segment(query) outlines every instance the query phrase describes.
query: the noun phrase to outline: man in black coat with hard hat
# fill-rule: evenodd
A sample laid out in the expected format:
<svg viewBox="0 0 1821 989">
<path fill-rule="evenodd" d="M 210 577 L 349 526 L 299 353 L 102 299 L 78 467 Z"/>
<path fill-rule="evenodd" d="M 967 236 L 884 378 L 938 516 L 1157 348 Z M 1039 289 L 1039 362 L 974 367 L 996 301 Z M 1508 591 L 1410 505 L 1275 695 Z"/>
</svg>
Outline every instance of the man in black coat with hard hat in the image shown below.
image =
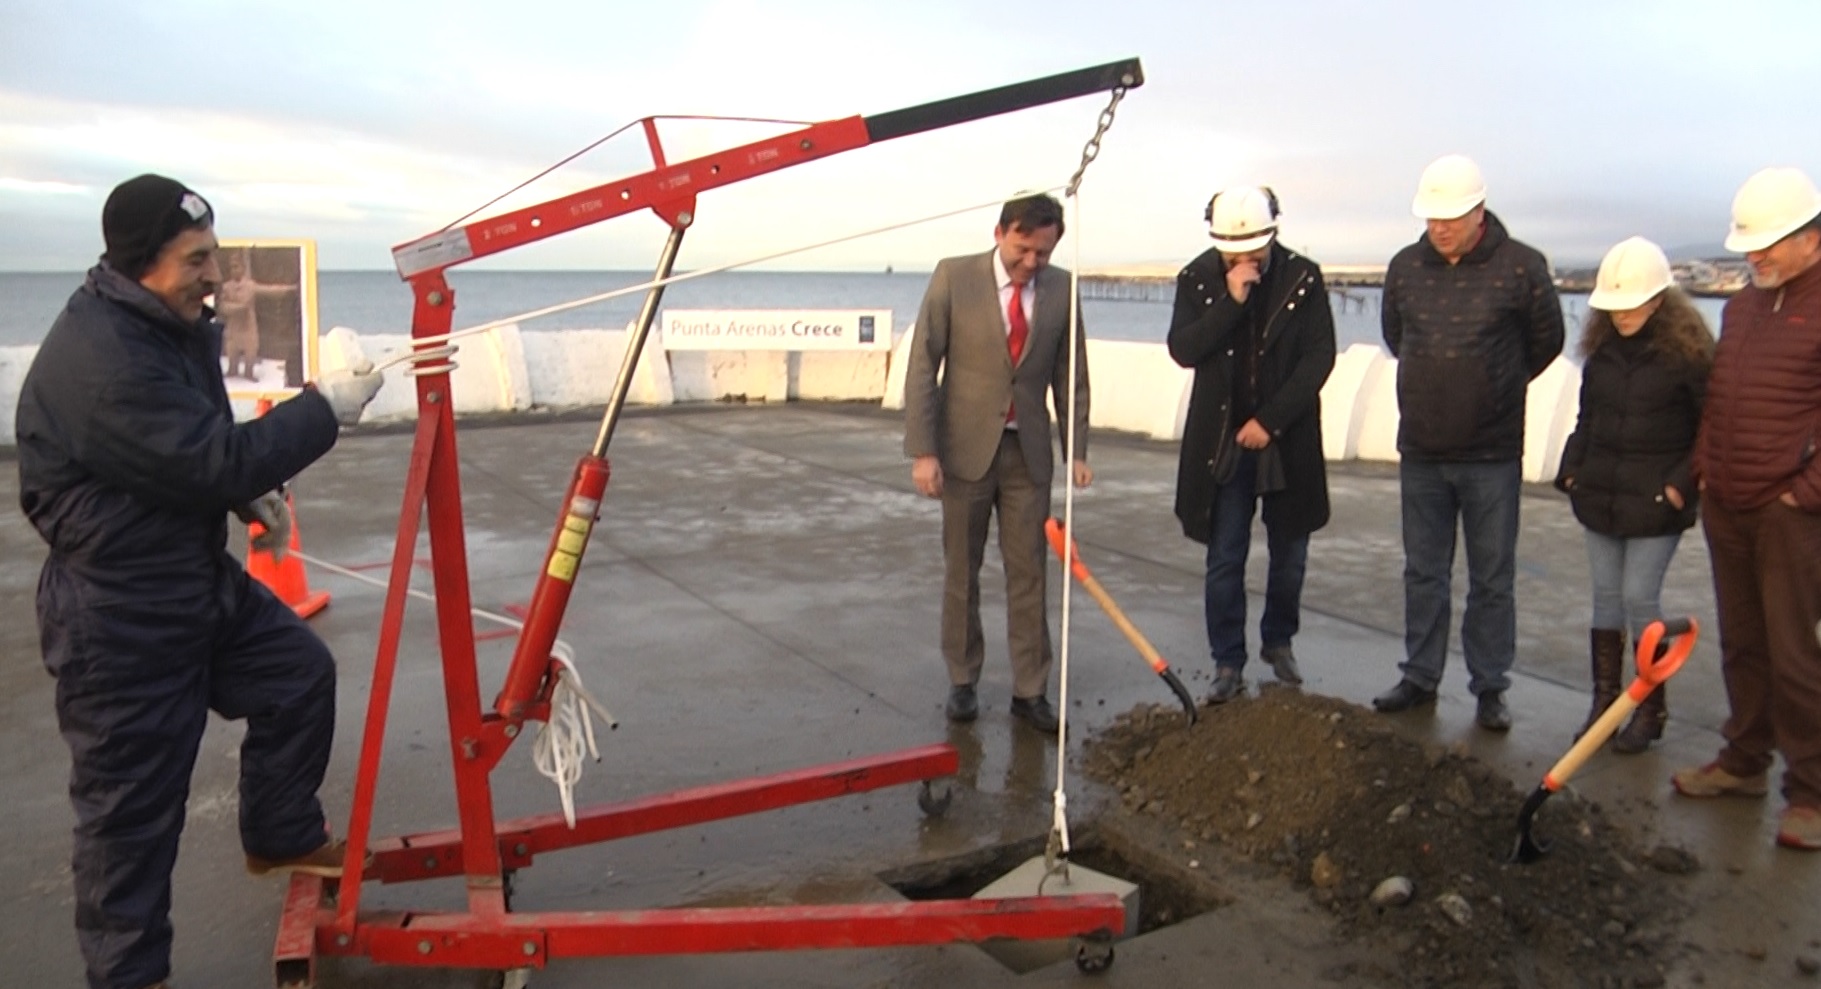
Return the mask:
<svg viewBox="0 0 1821 989">
<path fill-rule="evenodd" d="M 222 332 L 206 302 L 221 282 L 211 207 L 201 196 L 168 178 L 145 174 L 115 188 L 102 210 L 106 252 L 49 330 L 23 383 L 16 417 L 21 508 L 51 548 L 41 573 L 36 604 L 44 664 L 57 681 L 58 725 L 73 757 L 69 791 L 76 819 L 72 860 L 76 927 L 91 989 L 159 989 L 169 974 L 171 880 L 193 767 L 210 710 L 248 723 L 240 758 L 240 828 L 247 869 L 254 874 L 293 871 L 339 876 L 345 846 L 329 840 L 317 791 L 327 767 L 335 716 L 335 664 L 322 640 L 226 551 L 228 513 L 266 525 L 265 542 L 281 553 L 290 530 L 281 486 L 335 444 L 339 424 L 353 424 L 381 384 L 371 365 L 330 375 L 251 422 L 235 423 L 218 364 Z"/>
<path fill-rule="evenodd" d="M 1245 571 L 1255 511 L 1262 501 L 1269 557 L 1259 653 L 1282 683 L 1302 683 L 1290 641 L 1299 629 L 1301 593 L 1310 534 L 1328 522 L 1329 504 L 1321 432 L 1319 394 L 1336 360 L 1332 314 L 1319 266 L 1277 242 L 1278 204 L 1269 188 L 1240 187 L 1217 193 L 1206 212 L 1215 246 L 1189 263 L 1179 275 L 1167 347 L 1174 361 L 1195 371 L 1179 461 L 1175 510 L 1187 536 L 1206 545 L 1205 612 L 1215 677 L 1209 700 L 1221 704 L 1243 693 L 1247 657 Z"/>
</svg>

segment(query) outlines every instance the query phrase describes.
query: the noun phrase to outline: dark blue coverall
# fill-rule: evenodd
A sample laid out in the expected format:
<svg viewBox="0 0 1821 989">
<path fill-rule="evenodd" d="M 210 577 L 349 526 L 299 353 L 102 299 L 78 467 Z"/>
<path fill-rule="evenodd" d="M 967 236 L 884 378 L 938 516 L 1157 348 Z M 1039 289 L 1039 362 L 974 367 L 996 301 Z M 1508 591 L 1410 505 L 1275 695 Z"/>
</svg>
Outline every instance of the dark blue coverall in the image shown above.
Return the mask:
<svg viewBox="0 0 1821 989">
<path fill-rule="evenodd" d="M 57 681 L 56 700 L 61 732 L 71 751 L 70 795 L 76 818 L 72 861 L 78 937 L 92 989 L 143 989 L 169 977 L 171 880 L 192 772 L 209 711 L 248 722 L 240 762 L 239 824 L 245 852 L 274 860 L 306 854 L 324 843 L 324 816 L 317 796 L 333 738 L 335 669 L 326 645 L 227 552 L 228 515 L 291 478 L 334 445 L 338 424 L 327 400 L 310 388 L 251 423 L 235 424 L 218 364 L 222 333 L 211 312 L 188 324 L 149 291 L 103 264 L 93 269 L 46 336 L 22 386 L 16 421 L 22 509 L 51 548 L 41 573 L 37 601 L 43 661 Z"/>
</svg>

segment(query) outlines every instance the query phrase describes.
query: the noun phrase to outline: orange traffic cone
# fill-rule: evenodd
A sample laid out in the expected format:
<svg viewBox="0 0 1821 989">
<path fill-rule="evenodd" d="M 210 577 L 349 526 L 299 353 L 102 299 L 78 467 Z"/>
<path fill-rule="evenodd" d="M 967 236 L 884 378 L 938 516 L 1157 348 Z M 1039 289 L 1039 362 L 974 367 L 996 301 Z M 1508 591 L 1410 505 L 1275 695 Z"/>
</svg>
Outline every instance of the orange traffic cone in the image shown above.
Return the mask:
<svg viewBox="0 0 1821 989">
<path fill-rule="evenodd" d="M 265 527 L 257 522 L 249 523 L 249 543 L 246 568 L 250 576 L 264 584 L 283 602 L 288 605 L 302 618 L 309 618 L 328 605 L 331 597 L 327 591 L 310 591 L 303 561 L 297 554 L 301 547 L 294 505 L 291 494 L 287 491 L 285 495 L 286 507 L 291 513 L 292 525 L 288 541 L 288 551 L 282 560 L 275 560 L 272 553 L 255 549 L 251 544 L 252 538 L 265 533 Z M 273 407 L 269 398 L 260 398 L 256 407 L 256 415 L 263 415 Z"/>
<path fill-rule="evenodd" d="M 288 541 L 288 551 L 281 560 L 275 560 L 272 552 L 253 549 L 251 539 L 265 533 L 265 527 L 257 522 L 249 523 L 249 544 L 246 567 L 249 575 L 266 585 L 281 601 L 290 606 L 299 617 L 307 619 L 329 605 L 331 595 L 326 591 L 310 591 L 304 563 L 297 554 L 301 548 L 299 531 L 291 495 L 286 491 L 285 498 L 287 509 L 292 509 L 292 525 Z"/>
</svg>

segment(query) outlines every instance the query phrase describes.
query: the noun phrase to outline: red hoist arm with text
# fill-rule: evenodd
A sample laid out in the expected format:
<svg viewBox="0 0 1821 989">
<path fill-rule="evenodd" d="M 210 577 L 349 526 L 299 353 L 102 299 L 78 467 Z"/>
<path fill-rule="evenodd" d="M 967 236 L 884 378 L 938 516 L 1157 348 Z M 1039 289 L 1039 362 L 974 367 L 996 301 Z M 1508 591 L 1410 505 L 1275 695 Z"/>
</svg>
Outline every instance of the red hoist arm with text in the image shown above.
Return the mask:
<svg viewBox="0 0 1821 989">
<path fill-rule="evenodd" d="M 686 226 L 693 220 L 665 210 L 702 192 L 875 143 L 1085 95 L 1141 85 L 1144 79 L 1138 59 L 1129 59 L 872 116 L 854 116 L 810 124 L 804 128 L 679 163 L 664 164 L 648 117 L 645 122 L 658 168 L 484 220 L 453 227 L 395 247 L 392 253 L 400 275 L 408 280 L 643 209 L 653 209 L 668 222 Z"/>
</svg>

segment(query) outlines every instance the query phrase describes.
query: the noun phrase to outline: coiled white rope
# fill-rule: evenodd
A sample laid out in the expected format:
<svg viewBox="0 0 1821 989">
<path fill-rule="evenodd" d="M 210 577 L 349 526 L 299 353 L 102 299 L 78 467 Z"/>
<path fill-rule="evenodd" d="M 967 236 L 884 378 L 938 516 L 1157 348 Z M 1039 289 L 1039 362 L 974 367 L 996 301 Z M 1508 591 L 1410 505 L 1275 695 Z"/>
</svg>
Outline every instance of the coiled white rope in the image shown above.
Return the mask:
<svg viewBox="0 0 1821 989">
<path fill-rule="evenodd" d="M 533 742 L 533 761 L 539 773 L 556 784 L 568 827 L 575 827 L 574 788 L 582 776 L 584 755 L 598 762 L 600 758 L 592 714 L 598 714 L 612 731 L 619 726 L 613 715 L 583 684 L 573 649 L 559 638 L 552 647 L 552 656 L 562 668 L 552 690 L 549 719 L 541 724 Z M 387 590 L 387 581 L 325 561 L 293 549 L 290 554 L 321 570 Z M 473 607 L 471 615 L 517 630 L 523 630 L 523 621 Z M 435 596 L 427 592 L 406 588 L 407 595 L 434 604 Z"/>
<path fill-rule="evenodd" d="M 841 236 L 764 255 L 651 280 L 498 319 L 445 334 L 413 338 L 411 348 L 377 363 L 376 371 L 407 362 L 417 365 L 434 359 L 445 359 L 454 349 L 442 346 L 465 337 L 595 304 L 613 299 L 794 255 L 990 208 L 1000 208 L 1010 199 L 1063 190 L 1063 185 L 1035 191 L 1025 190 L 1012 195 Z M 421 369 L 415 367 L 408 373 L 421 374 L 446 373 L 454 364 Z"/>
<path fill-rule="evenodd" d="M 533 741 L 533 761 L 539 773 L 556 783 L 566 822 L 572 830 L 575 826 L 574 788 L 582 776 L 585 756 L 598 763 L 600 757 L 590 711 L 598 713 L 611 729 L 617 728 L 617 722 L 606 708 L 584 686 L 570 646 L 558 640 L 552 650 L 552 656 L 562 668 L 553 689 L 548 720 L 541 725 Z"/>
</svg>

